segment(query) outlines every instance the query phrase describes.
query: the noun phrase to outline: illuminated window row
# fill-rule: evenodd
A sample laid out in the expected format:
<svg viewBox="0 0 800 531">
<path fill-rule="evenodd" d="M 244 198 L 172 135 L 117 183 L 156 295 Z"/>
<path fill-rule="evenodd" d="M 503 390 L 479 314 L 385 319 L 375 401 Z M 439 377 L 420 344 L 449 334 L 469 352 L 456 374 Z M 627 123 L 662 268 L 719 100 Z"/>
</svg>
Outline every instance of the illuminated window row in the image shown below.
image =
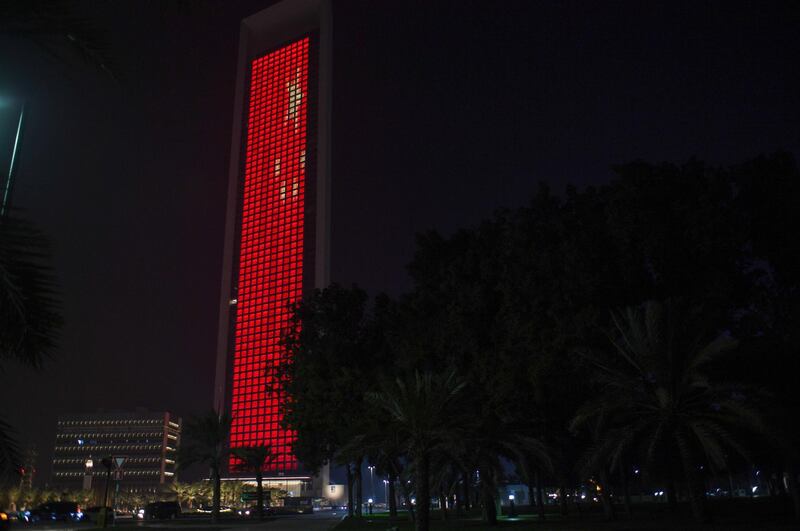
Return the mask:
<svg viewBox="0 0 800 531">
<path fill-rule="evenodd" d="M 246 335 L 263 334 L 267 333 L 272 334 L 278 331 L 286 330 L 286 327 L 278 327 L 278 325 L 268 323 L 264 324 L 258 323 L 248 323 L 247 326 L 242 327 L 242 333 Z M 258 308 L 267 307 L 274 309 L 280 305 L 272 304 L 257 304 Z"/>
<path fill-rule="evenodd" d="M 160 420 L 83 420 L 81 421 L 58 421 L 58 426 L 77 425 L 117 425 L 124 424 L 128 425 L 141 424 L 158 424 L 163 422 Z"/>
<path fill-rule="evenodd" d="M 262 286 L 262 291 L 258 292 L 254 292 L 252 297 L 248 299 L 240 301 L 239 307 L 247 304 L 252 301 L 259 301 L 268 297 L 284 293 L 293 293 L 300 287 L 296 285 L 291 285 L 299 281 L 302 275 L 282 272 L 280 273 L 269 267 L 259 267 L 259 263 L 246 263 L 241 265 L 252 270 L 249 276 L 244 279 L 248 281 L 248 289 L 254 289 L 258 286 Z M 278 287 L 274 286 L 279 281 L 284 284 L 290 284 Z M 264 287 L 268 290 L 265 294 Z M 260 278 L 255 275 L 260 274 Z"/>
<path fill-rule="evenodd" d="M 281 149 L 274 152 L 250 152 L 251 161 L 245 167 L 246 173 L 250 173 L 252 169 L 257 169 L 264 174 L 265 179 L 249 183 L 244 190 L 250 190 L 263 186 L 265 182 L 274 181 L 280 176 L 296 173 L 302 173 L 304 166 L 305 145 L 302 143 L 284 139 L 268 129 L 263 129 L 256 132 L 255 139 L 279 144 Z M 296 130 L 297 133 L 305 133 L 305 128 Z"/>
<path fill-rule="evenodd" d="M 262 217 L 263 211 L 257 213 L 258 205 L 252 207 L 254 211 L 250 212 L 247 211 L 243 212 L 243 237 L 250 240 L 247 247 L 264 243 L 269 240 L 265 237 L 260 240 L 254 236 L 265 234 L 265 230 L 275 227 L 263 224 L 264 217 Z M 300 215 L 302 211 L 289 205 L 282 207 L 269 209 L 269 213 L 276 215 L 296 215 L 296 221 L 302 219 Z M 295 203 L 299 203 L 300 196 L 292 196 L 284 201 Z M 274 195 L 279 196 L 280 194 L 276 192 Z M 287 230 L 291 227 L 285 227 Z"/>
<path fill-rule="evenodd" d="M 118 450 L 139 451 L 160 449 L 162 445 L 82 445 L 77 445 L 75 446 L 56 446 L 54 451 L 60 451 L 83 452 L 88 453 L 97 452 L 105 450 Z"/>
<path fill-rule="evenodd" d="M 247 254 L 242 257 L 246 257 L 256 254 L 262 257 L 264 252 L 269 251 L 273 252 L 277 250 L 284 251 L 295 251 L 299 250 L 297 246 L 299 242 L 298 239 L 304 235 L 302 230 L 285 231 L 282 233 L 268 233 L 263 229 L 260 233 L 263 237 L 256 239 L 251 237 L 252 242 Z M 244 231 L 243 236 L 251 236 L 250 231 Z M 272 256 L 273 260 L 279 257 Z"/>
<path fill-rule="evenodd" d="M 123 477 L 134 476 L 155 476 L 160 475 L 161 471 L 160 470 L 127 470 L 123 469 Z M 76 477 L 83 476 L 86 474 L 83 472 L 57 472 L 53 475 L 61 477 Z M 100 476 L 104 476 L 106 472 L 96 472 L 92 475 Z"/>
<path fill-rule="evenodd" d="M 68 433 L 60 433 L 55 436 L 58 438 L 74 438 L 78 437 L 83 438 L 131 437 L 158 437 L 162 436 L 164 432 L 134 432 L 115 430 L 116 431 L 100 432 L 81 432 L 71 431 Z"/>
<path fill-rule="evenodd" d="M 289 285 L 277 286 L 273 286 L 275 280 L 281 277 L 300 276 L 301 270 L 293 266 L 276 262 L 273 257 L 268 254 L 269 250 L 253 249 L 250 255 L 246 256 L 240 263 L 241 266 L 248 267 L 250 275 L 254 276 L 253 280 L 265 284 L 269 284 L 274 291 L 282 291 L 291 290 L 294 286 Z M 259 273 L 262 277 L 256 277 L 253 273 Z M 298 248 L 293 250 L 301 250 Z M 248 285 L 248 289 L 252 287 Z"/>
<path fill-rule="evenodd" d="M 254 409 L 252 408 L 241 409 L 235 410 L 237 418 L 241 420 L 246 418 L 250 418 L 252 419 L 260 417 L 267 413 L 274 413 L 278 411 L 278 407 L 269 407 L 265 408 L 259 407 Z M 278 426 L 278 422 L 265 423 L 267 422 L 260 422 L 265 426 L 271 425 Z M 240 427 L 240 431 L 245 430 L 245 427 Z"/>
<path fill-rule="evenodd" d="M 243 256 L 240 264 L 246 266 L 253 266 L 255 260 L 258 265 L 263 266 L 259 269 L 269 269 L 271 274 L 283 273 L 300 272 L 301 270 L 293 264 L 289 264 L 280 261 L 271 255 L 271 250 L 277 246 L 272 242 L 264 242 L 266 243 L 254 245 L 249 251 L 248 254 Z M 297 238 L 303 236 L 302 232 L 288 235 L 290 239 Z M 291 249 L 299 252 L 301 248 L 292 246 Z"/>
<path fill-rule="evenodd" d="M 239 430 L 232 432 L 241 437 L 246 436 L 255 436 L 261 434 L 267 434 L 272 436 L 273 442 L 282 442 L 286 443 L 292 440 L 281 428 L 276 425 L 270 425 L 268 426 L 263 426 L 258 429 Z"/>
<path fill-rule="evenodd" d="M 250 418 L 254 423 L 244 429 L 238 429 L 232 432 L 240 435 L 245 434 L 251 435 L 264 434 L 268 434 L 272 435 L 275 441 L 285 440 L 284 442 L 291 439 L 279 425 L 274 423 L 266 424 L 255 424 L 259 422 Z"/>
<path fill-rule="evenodd" d="M 257 190 L 251 194 L 256 197 L 250 201 L 254 202 L 247 207 L 242 213 L 244 228 L 252 228 L 254 220 L 263 220 L 263 216 L 268 213 L 279 214 L 297 215 L 298 220 L 303 210 L 298 206 L 305 195 L 300 187 L 296 188 L 293 179 L 285 179 L 280 184 L 275 186 L 272 190 L 268 189 L 263 191 Z M 283 203 L 278 205 L 267 206 L 257 203 L 264 203 L 269 201 L 270 197 L 277 199 Z M 269 225 L 264 225 L 259 228 L 269 227 Z M 291 192 L 290 194 L 284 194 L 287 190 Z"/>
</svg>

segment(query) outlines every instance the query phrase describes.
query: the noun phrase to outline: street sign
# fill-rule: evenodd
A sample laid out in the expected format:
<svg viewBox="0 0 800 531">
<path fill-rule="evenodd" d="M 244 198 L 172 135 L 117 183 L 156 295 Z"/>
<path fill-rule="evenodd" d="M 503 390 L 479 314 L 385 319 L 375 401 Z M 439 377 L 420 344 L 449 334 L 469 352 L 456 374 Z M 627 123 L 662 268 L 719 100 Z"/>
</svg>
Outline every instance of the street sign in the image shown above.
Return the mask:
<svg viewBox="0 0 800 531">
<path fill-rule="evenodd" d="M 241 502 L 257 502 L 257 491 L 244 491 L 241 495 Z M 271 497 L 271 492 L 268 490 L 263 490 L 263 498 L 265 503 L 269 504 Z"/>
<path fill-rule="evenodd" d="M 126 456 L 115 456 L 114 459 L 114 463 L 116 468 L 121 468 L 126 459 Z"/>
</svg>

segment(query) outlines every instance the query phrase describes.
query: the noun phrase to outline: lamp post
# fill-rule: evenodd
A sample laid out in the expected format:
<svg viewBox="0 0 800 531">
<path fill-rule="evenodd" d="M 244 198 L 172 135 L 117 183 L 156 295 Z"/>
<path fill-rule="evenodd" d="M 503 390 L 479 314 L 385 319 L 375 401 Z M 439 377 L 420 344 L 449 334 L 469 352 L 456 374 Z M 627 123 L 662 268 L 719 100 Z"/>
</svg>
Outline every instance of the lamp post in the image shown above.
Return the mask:
<svg viewBox="0 0 800 531">
<path fill-rule="evenodd" d="M 83 490 L 87 491 L 91 489 L 92 487 L 93 460 L 90 458 L 85 461 L 85 469 L 83 481 Z"/>
<path fill-rule="evenodd" d="M 12 187 L 18 156 L 20 145 L 20 140 L 23 128 L 23 124 L 25 111 L 25 104 L 23 103 L 20 108 L 11 160 L 9 166 L 7 177 L 0 193 L 0 217 L 4 216 L 8 208 Z"/>
<path fill-rule="evenodd" d="M 373 498 L 375 497 L 374 486 L 374 472 L 375 466 L 373 465 L 369 465 L 368 468 L 370 472 L 371 484 L 371 494 Z"/>
<path fill-rule="evenodd" d="M 509 515 L 510 517 L 514 517 L 516 516 L 515 511 L 515 503 L 514 505 L 515 495 L 513 494 L 509 494 L 508 496 L 510 508 L 509 511 Z"/>
<path fill-rule="evenodd" d="M 385 496 L 384 497 L 384 501 L 387 505 L 387 507 L 389 506 L 388 493 L 388 488 L 389 480 L 387 479 L 383 479 L 384 487 L 384 492 Z"/>
<path fill-rule="evenodd" d="M 108 519 L 108 504 L 109 486 L 111 478 L 111 472 L 113 464 L 113 461 L 111 456 L 104 458 L 100 462 L 107 468 L 105 490 L 103 501 L 103 505 L 102 509 L 103 519 L 102 527 L 104 528 L 107 527 Z"/>
</svg>

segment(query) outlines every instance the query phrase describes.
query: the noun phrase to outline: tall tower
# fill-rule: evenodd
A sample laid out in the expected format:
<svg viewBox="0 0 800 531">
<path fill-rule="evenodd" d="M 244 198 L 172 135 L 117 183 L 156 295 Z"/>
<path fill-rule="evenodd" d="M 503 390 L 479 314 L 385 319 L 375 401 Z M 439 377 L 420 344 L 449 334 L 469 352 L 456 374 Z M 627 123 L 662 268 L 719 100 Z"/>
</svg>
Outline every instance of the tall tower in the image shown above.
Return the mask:
<svg viewBox="0 0 800 531">
<path fill-rule="evenodd" d="M 294 434 L 281 426 L 282 415 L 279 406 L 282 390 L 276 384 L 276 370 L 285 355 L 279 341 L 290 320 L 289 306 L 313 288 L 328 285 L 329 264 L 331 25 L 330 5 L 327 0 L 285 0 L 242 21 L 240 39 L 229 178 L 215 393 L 215 407 L 230 412 L 232 419 L 231 448 L 270 444 L 278 458 L 265 469 L 265 477 L 307 479 L 309 475 L 291 453 Z"/>
</svg>

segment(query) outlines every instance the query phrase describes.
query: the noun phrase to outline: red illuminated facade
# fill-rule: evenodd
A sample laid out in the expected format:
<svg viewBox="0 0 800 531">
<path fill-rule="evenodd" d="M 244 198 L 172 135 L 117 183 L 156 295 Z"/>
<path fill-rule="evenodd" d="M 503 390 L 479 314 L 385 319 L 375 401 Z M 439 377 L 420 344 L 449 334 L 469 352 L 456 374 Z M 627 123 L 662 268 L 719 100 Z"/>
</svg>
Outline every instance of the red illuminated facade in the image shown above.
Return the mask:
<svg viewBox="0 0 800 531">
<path fill-rule="evenodd" d="M 289 306 L 302 297 L 305 266 L 306 202 L 306 168 L 310 158 L 308 135 L 310 37 L 304 37 L 252 61 L 251 68 L 244 168 L 241 198 L 240 228 L 230 412 L 233 418 L 230 443 L 231 448 L 269 444 L 278 457 L 266 471 L 285 474 L 297 472 L 298 464 L 291 452 L 293 434 L 281 427 L 280 395 L 275 372 L 284 355 L 280 340 L 290 318 Z"/>
<path fill-rule="evenodd" d="M 230 158 L 214 399 L 216 411 L 227 411 L 232 417 L 230 448 L 270 445 L 278 457 L 263 470 L 266 483 L 272 481 L 296 495 L 322 496 L 328 484 L 328 471 L 325 467 L 313 476 L 291 453 L 296 435 L 282 427 L 284 398 L 276 371 L 286 358 L 280 341 L 290 322 L 290 306 L 311 289 L 329 285 L 330 197 L 330 114 L 332 58 L 332 7 L 329 0 L 283 0 L 241 21 Z M 252 478 L 252 474 L 229 466 L 225 475 L 230 478 Z"/>
</svg>

